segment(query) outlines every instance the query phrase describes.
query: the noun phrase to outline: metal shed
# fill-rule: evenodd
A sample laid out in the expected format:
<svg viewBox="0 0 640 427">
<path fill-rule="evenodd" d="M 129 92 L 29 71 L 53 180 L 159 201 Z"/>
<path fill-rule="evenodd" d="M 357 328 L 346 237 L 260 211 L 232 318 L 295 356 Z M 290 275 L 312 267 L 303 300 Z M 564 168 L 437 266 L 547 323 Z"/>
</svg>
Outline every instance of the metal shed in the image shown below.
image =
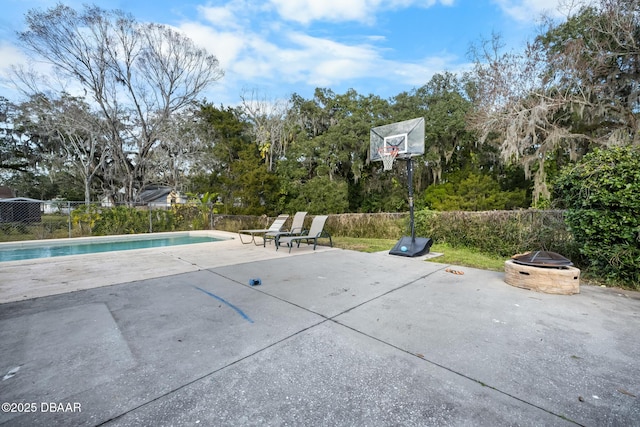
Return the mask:
<svg viewBox="0 0 640 427">
<path fill-rule="evenodd" d="M 10 198 L 0 199 L 0 223 L 15 222 L 33 223 L 37 222 L 41 222 L 41 205 L 42 201 L 23 197 L 17 197 L 15 198 Z"/>
</svg>

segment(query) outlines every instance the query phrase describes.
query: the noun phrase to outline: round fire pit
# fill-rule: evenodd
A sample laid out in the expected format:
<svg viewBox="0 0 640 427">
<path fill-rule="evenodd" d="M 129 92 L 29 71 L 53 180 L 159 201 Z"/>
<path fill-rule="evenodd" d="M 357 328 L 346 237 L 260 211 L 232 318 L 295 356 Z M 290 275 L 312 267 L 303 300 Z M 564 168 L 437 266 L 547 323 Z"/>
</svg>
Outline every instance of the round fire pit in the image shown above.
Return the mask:
<svg viewBox="0 0 640 427">
<path fill-rule="evenodd" d="M 505 282 L 511 286 L 553 294 L 574 294 L 579 293 L 579 282 L 580 270 L 574 267 L 571 261 L 557 253 L 545 251 L 538 251 L 516 255 L 505 262 Z"/>
</svg>

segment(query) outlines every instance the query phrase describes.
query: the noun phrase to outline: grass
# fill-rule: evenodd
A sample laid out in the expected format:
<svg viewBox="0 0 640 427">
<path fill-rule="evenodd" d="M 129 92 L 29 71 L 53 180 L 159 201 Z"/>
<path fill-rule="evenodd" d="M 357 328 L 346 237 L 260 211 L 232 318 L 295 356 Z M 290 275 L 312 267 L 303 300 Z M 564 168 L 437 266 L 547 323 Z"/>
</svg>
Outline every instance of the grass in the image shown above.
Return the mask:
<svg viewBox="0 0 640 427">
<path fill-rule="evenodd" d="M 504 271 L 505 258 L 485 254 L 473 249 L 463 248 L 453 248 L 444 244 L 434 244 L 431 249 L 431 252 L 443 253 L 443 256 L 435 258 L 430 261 L 446 264 L 476 268 L 494 271 Z"/>
<path fill-rule="evenodd" d="M 425 261 L 457 266 L 504 272 L 504 266 L 505 258 L 488 255 L 477 250 L 466 248 L 454 248 L 444 244 L 435 244 L 431 247 L 430 252 L 435 253 L 442 253 L 443 255 Z M 334 246 L 339 248 L 371 253 L 373 252 L 388 251 L 397 243 L 397 240 L 389 239 L 357 238 L 347 237 L 333 237 Z M 639 291 L 634 287 L 630 287 L 623 284 L 608 284 L 601 278 L 584 270 L 581 275 L 581 283 L 587 285 L 614 287 L 619 287 L 626 290 Z"/>
<path fill-rule="evenodd" d="M 431 247 L 430 252 L 443 254 L 443 255 L 426 261 L 495 271 L 504 271 L 504 258 L 492 256 L 466 248 L 453 248 L 447 245 L 441 244 L 435 244 Z M 335 247 L 352 250 L 371 253 L 371 252 L 388 251 L 397 243 L 397 240 L 385 239 L 356 238 L 346 237 L 336 237 L 333 239 Z"/>
</svg>

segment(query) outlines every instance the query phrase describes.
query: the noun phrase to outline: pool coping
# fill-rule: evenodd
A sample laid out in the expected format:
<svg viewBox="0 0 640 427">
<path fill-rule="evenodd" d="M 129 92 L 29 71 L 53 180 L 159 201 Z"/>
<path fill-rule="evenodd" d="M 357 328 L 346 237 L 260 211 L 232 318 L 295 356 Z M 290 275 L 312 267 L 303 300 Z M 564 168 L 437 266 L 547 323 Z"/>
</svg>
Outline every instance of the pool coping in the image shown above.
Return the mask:
<svg viewBox="0 0 640 427">
<path fill-rule="evenodd" d="M 156 234 L 172 235 L 188 233 L 194 236 L 208 236 L 222 239 L 218 241 L 126 250 L 9 261 L 0 262 L 0 304 L 88 289 L 175 275 L 219 267 L 300 255 L 338 249 L 320 246 L 314 251 L 312 246 L 302 245 L 289 253 L 289 250 L 276 250 L 273 244 L 263 245 L 243 244 L 236 233 L 216 230 L 205 230 Z M 60 241 L 78 240 L 73 239 L 54 239 Z M 103 236 L 108 240 L 118 236 Z M 88 239 L 102 239 L 102 237 L 89 237 Z"/>
<path fill-rule="evenodd" d="M 189 236 L 200 237 L 212 237 L 226 240 L 236 238 L 231 236 L 226 236 L 222 237 L 219 231 L 213 230 L 202 230 L 200 231 L 185 231 L 167 232 L 113 235 L 103 236 L 91 236 L 67 238 L 44 239 L 4 242 L 0 242 L 0 250 L 21 249 L 40 246 L 44 245 L 49 246 L 64 246 L 70 243 L 78 244 L 109 243 L 123 241 L 128 241 L 143 240 L 151 238 L 156 239 L 171 237 Z"/>
</svg>

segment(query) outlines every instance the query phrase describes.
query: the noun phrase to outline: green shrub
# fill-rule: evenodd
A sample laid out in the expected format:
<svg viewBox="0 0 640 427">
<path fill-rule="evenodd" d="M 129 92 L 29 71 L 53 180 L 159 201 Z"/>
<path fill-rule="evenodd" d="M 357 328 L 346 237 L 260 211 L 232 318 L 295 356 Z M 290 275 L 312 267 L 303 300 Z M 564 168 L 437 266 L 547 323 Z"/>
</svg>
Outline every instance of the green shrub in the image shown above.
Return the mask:
<svg viewBox="0 0 640 427">
<path fill-rule="evenodd" d="M 101 209 L 100 216 L 96 219 L 92 230 L 95 235 L 106 235 L 129 234 L 144 233 L 149 232 L 149 214 L 147 210 L 142 210 L 132 207 L 120 206 L 109 208 L 105 208 Z"/>
<path fill-rule="evenodd" d="M 441 243 L 456 247 L 474 248 L 492 255 L 507 257 L 528 251 L 543 250 L 558 252 L 571 259 L 576 255 L 575 247 L 563 219 L 563 213 L 559 211 L 540 211 L 534 210 L 467 212 L 460 211 L 440 212 L 422 210 L 415 213 L 416 235 L 432 238 L 436 243 Z"/>
<path fill-rule="evenodd" d="M 382 213 L 378 214 L 350 214 L 330 215 L 325 226 L 330 234 L 337 236 L 362 238 L 399 239 L 403 234 L 407 234 L 406 214 L 386 214 Z"/>
<path fill-rule="evenodd" d="M 343 213 L 347 211 L 349 206 L 348 201 L 348 186 L 346 182 L 338 180 L 332 180 L 327 177 L 321 176 L 316 176 L 308 181 L 303 185 L 298 185 L 296 188 L 297 195 L 290 200 L 285 209 L 287 212 L 306 211 L 312 214 L 321 214 L 327 212 Z"/>
<path fill-rule="evenodd" d="M 266 216 L 235 215 L 224 215 L 214 214 L 213 219 L 214 229 L 219 230 L 233 232 L 243 229 L 264 229 L 269 227 L 275 218 L 270 218 Z"/>
<path fill-rule="evenodd" d="M 171 207 L 175 229 L 179 230 L 202 229 L 207 229 L 209 225 L 199 220 L 200 212 L 199 208 L 195 205 L 191 204 L 176 204 Z M 193 225 L 197 222 L 197 225 Z"/>
<path fill-rule="evenodd" d="M 176 230 L 176 217 L 175 213 L 171 210 L 159 209 L 152 209 L 148 214 L 150 217 L 151 224 L 151 228 L 152 232 L 167 232 Z"/>
<path fill-rule="evenodd" d="M 71 216 L 73 225 L 78 226 L 81 235 L 90 235 L 96 222 L 100 219 L 101 212 L 98 206 L 91 204 L 89 205 L 81 205 L 77 207 L 72 211 Z"/>
<path fill-rule="evenodd" d="M 455 176 L 451 181 L 439 184 L 430 185 L 417 201 L 417 205 L 439 211 L 481 211 L 510 209 L 529 206 L 530 202 L 525 189 L 518 189 L 510 191 L 501 190 L 499 183 L 490 176 L 476 173 L 469 173 L 464 176 Z"/>
<path fill-rule="evenodd" d="M 554 185 L 555 200 L 568 210 L 566 219 L 582 257 L 582 261 L 592 273 L 604 278 L 610 283 L 640 289 L 640 149 L 628 147 L 615 147 L 604 150 L 597 150 L 587 155 L 577 164 L 563 170 Z"/>
</svg>

